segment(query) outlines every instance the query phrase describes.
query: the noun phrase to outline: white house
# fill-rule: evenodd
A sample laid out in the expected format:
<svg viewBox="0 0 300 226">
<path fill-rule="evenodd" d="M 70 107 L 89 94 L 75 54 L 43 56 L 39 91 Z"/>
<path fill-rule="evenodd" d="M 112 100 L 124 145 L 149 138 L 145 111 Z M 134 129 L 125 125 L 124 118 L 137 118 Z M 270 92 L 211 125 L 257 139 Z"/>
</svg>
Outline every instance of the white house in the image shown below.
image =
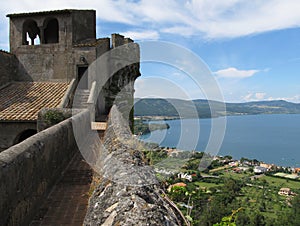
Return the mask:
<svg viewBox="0 0 300 226">
<path fill-rule="evenodd" d="M 259 174 L 261 174 L 266 172 L 269 170 L 267 168 L 260 166 L 255 166 L 254 169 L 254 173 Z"/>
<path fill-rule="evenodd" d="M 178 176 L 178 178 L 190 180 L 188 181 L 192 182 L 192 175 L 188 175 L 187 173 L 183 174 L 185 173 L 179 173 Z"/>
</svg>

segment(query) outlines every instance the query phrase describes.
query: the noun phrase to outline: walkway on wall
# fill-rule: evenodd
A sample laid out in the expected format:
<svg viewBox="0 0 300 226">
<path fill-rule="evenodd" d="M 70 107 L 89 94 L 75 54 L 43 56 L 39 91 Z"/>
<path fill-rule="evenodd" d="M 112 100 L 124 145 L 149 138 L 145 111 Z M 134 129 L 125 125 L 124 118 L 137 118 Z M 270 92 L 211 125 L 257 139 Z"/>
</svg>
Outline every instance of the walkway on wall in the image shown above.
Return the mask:
<svg viewBox="0 0 300 226">
<path fill-rule="evenodd" d="M 61 179 L 57 183 L 52 190 L 44 204 L 42 205 L 33 221 L 31 222 L 30 226 L 44 225 L 64 225 L 81 226 L 84 220 L 86 213 L 88 204 L 88 200 L 91 192 L 90 190 L 93 176 L 93 172 L 89 165 L 84 161 L 80 153 L 78 151 L 74 156 L 69 165 L 62 175 Z"/>
</svg>

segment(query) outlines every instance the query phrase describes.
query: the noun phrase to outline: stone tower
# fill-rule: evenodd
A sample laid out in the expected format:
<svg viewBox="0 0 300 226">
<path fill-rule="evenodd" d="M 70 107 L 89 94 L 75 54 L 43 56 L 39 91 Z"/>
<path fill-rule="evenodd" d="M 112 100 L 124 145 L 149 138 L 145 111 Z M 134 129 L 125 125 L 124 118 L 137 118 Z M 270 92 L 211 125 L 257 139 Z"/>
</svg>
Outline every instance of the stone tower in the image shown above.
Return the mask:
<svg viewBox="0 0 300 226">
<path fill-rule="evenodd" d="M 33 81 L 69 81 L 73 78 L 77 78 L 82 72 L 87 64 L 95 58 L 95 52 L 88 49 L 83 57 L 75 57 L 78 51 L 74 51 L 74 45 L 86 42 L 96 42 L 96 12 L 93 10 L 56 10 L 58 11 L 39 12 L 15 14 L 6 15 L 10 18 L 10 52 L 16 56 L 20 63 L 20 67 L 31 77 Z"/>
</svg>

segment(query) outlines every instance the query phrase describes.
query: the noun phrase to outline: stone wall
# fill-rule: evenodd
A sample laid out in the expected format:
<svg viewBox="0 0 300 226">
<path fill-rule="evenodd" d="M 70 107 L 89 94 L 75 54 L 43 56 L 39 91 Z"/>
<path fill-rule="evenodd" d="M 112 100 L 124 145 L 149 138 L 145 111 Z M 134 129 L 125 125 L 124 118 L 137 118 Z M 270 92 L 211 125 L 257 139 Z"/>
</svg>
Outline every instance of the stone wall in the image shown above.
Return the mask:
<svg viewBox="0 0 300 226">
<path fill-rule="evenodd" d="M 36 122 L 18 122 L 20 123 L 12 122 L 1 122 L 0 125 L 0 131 L 6 131 L 0 133 L 0 152 L 12 146 L 17 143 L 18 143 L 18 137 L 24 132 L 30 130 L 36 130 Z"/>
<path fill-rule="evenodd" d="M 89 111 L 83 111 L 73 117 L 43 131 L 12 147 L 0 153 L 0 225 L 27 225 L 36 212 L 39 207 L 53 185 L 59 177 L 62 171 L 66 166 L 74 154 L 78 149 L 74 137 L 72 124 L 72 120 L 77 121 L 82 120 L 82 118 L 89 118 Z"/>
<path fill-rule="evenodd" d="M 104 142 L 105 149 L 101 149 L 101 155 L 95 167 L 97 171 L 102 177 L 101 182 L 94 192 L 90 200 L 87 214 L 83 225 L 172 225 L 181 225 L 182 223 L 179 218 L 179 214 L 173 206 L 174 204 L 167 198 L 155 176 L 153 169 L 145 163 L 146 161 L 141 151 L 144 147 L 142 143 L 135 139 L 132 135 L 129 127 L 116 106 L 113 106 L 109 116 L 108 127 L 105 133 Z"/>
<path fill-rule="evenodd" d="M 95 39 L 96 37 L 96 12 L 93 10 L 72 10 L 72 24 L 73 26 L 72 31 L 73 35 L 72 40 L 73 40 L 73 44 L 88 40 L 89 39 Z"/>
<path fill-rule="evenodd" d="M 10 82 L 15 79 L 17 73 L 16 68 L 16 63 L 17 61 L 15 57 L 11 54 L 7 52 L 0 50 L 0 87 Z"/>
<path fill-rule="evenodd" d="M 90 122 L 89 111 L 85 110 L 66 120 L 56 125 L 44 130 L 22 142 L 0 153 L 0 225 L 27 225 L 32 218 L 50 190 L 74 154 L 79 149 L 85 158 L 101 176 L 101 182 L 95 190 L 89 202 L 89 206 L 84 225 L 182 225 L 180 214 L 173 203 L 168 199 L 156 177 L 153 168 L 147 165 L 147 160 L 144 156 L 142 150 L 147 148 L 132 136 L 127 122 L 117 108 L 113 106 L 110 113 L 103 145 L 94 145 L 100 141 L 96 131 L 90 131 Z"/>
</svg>

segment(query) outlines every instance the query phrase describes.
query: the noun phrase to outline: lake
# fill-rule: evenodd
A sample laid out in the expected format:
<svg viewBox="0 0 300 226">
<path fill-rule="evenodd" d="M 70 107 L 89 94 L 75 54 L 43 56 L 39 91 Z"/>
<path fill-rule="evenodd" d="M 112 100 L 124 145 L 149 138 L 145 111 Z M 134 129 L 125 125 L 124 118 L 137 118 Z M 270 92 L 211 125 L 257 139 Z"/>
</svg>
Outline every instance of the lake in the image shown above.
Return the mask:
<svg viewBox="0 0 300 226">
<path fill-rule="evenodd" d="M 244 157 L 258 160 L 282 166 L 300 167 L 300 115 L 286 114 L 277 115 L 255 115 L 233 116 L 228 116 L 224 139 L 219 150 L 208 150 L 221 155 L 230 155 L 237 159 Z M 172 120 L 166 121 L 171 127 L 167 130 L 154 131 L 150 134 L 142 135 L 140 138 L 145 141 L 158 143 L 162 147 L 175 147 L 184 150 L 189 150 L 206 151 L 211 129 L 212 119 L 184 119 L 180 120 Z M 158 123 L 156 121 L 149 123 Z M 215 139 L 221 139 L 219 136 Z"/>
</svg>

